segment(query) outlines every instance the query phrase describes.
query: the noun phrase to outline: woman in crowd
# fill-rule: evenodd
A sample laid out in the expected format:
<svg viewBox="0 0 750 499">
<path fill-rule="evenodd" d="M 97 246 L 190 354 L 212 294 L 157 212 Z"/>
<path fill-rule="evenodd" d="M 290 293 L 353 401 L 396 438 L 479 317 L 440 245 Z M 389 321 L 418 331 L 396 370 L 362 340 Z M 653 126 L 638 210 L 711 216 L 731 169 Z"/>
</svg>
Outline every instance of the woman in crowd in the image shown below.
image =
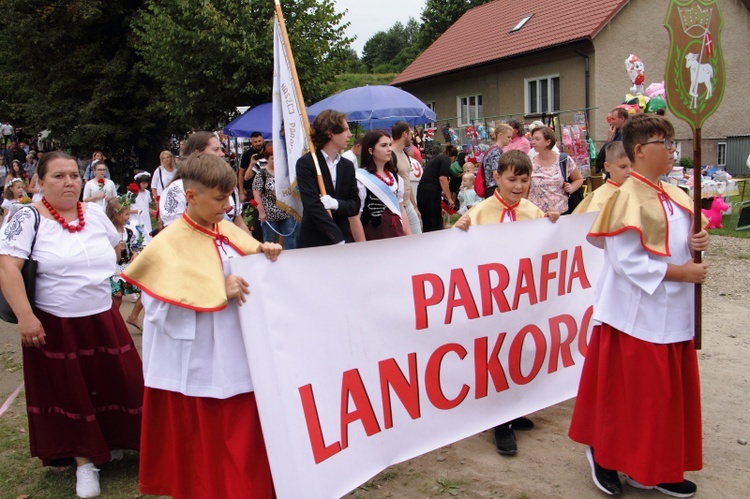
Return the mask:
<svg viewBox="0 0 750 499">
<path fill-rule="evenodd" d="M 98 470 L 94 464 L 121 457 L 121 449 L 139 449 L 143 383 L 141 361 L 122 317 L 112 303 L 109 278 L 115 271 L 115 247 L 121 238 L 98 205 L 79 202 L 81 179 L 76 159 L 63 152 L 55 151 L 44 155 L 38 166 L 39 181 L 45 192 L 44 198 L 32 207 L 20 209 L 5 227 L 0 244 L 0 281 L 3 293 L 18 319 L 18 328 L 21 336 L 31 455 L 40 458 L 45 465 L 77 464 L 76 494 L 80 497 L 94 497 L 100 494 Z M 21 272 L 24 261 L 31 257 L 38 262 L 35 304 L 28 301 Z"/>
<path fill-rule="evenodd" d="M 360 213 L 349 219 L 352 234 L 356 242 L 401 236 L 412 234 L 404 203 L 404 183 L 392 161 L 391 137 L 388 132 L 378 130 L 367 132 L 363 138 L 361 156 L 361 168 L 356 170 L 357 183 L 361 207 Z"/>
<path fill-rule="evenodd" d="M 297 238 L 299 231 L 299 224 L 296 219 L 287 212 L 276 206 L 275 177 L 273 147 L 269 145 L 265 149 L 264 156 L 267 162 L 266 166 L 260 172 L 254 176 L 252 184 L 253 197 L 257 204 L 258 214 L 262 227 L 265 242 L 278 242 L 279 235 L 283 237 L 283 246 L 285 250 L 297 248 Z"/>
<path fill-rule="evenodd" d="M 443 222 L 441 202 L 441 193 L 445 197 L 449 207 L 455 208 L 455 202 L 452 198 L 449 187 L 450 177 L 450 164 L 457 159 L 458 152 L 455 146 L 448 145 L 443 152 L 430 160 L 425 166 L 422 177 L 417 190 L 417 202 L 419 211 L 422 215 L 423 231 L 427 232 L 443 229 Z"/>
<path fill-rule="evenodd" d="M 510 120 L 506 123 L 512 128 L 512 137 L 509 143 L 503 148 L 503 152 L 506 152 L 510 150 L 519 150 L 528 154 L 531 148 L 529 142 L 525 136 L 524 124 L 517 120 Z"/>
<path fill-rule="evenodd" d="M 553 150 L 556 143 L 555 131 L 545 125 L 534 129 L 531 140 L 532 146 L 538 154 L 532 159 L 533 169 L 528 199 L 547 214 L 554 213 L 565 214 L 568 209 L 568 195 L 574 192 L 583 184 L 583 178 L 578 170 L 574 161 L 568 155 L 565 167 L 566 172 L 571 181 L 564 177 L 560 164 L 560 154 Z"/>
<path fill-rule="evenodd" d="M 493 174 L 497 170 L 499 158 L 503 152 L 503 148 L 507 146 L 512 140 L 514 129 L 510 126 L 506 124 L 498 124 L 489 137 L 496 143 L 486 152 L 483 163 L 483 170 L 485 185 L 485 199 L 492 197 L 497 187 L 496 181 Z"/>
<path fill-rule="evenodd" d="M 151 183 L 151 190 L 153 198 L 158 202 L 163 191 L 172 181 L 176 173 L 174 158 L 173 154 L 169 150 L 165 150 L 160 153 L 160 164 L 155 171 Z"/>
<path fill-rule="evenodd" d="M 108 170 L 106 164 L 102 161 L 94 161 L 92 166 L 95 176 L 85 184 L 83 195 L 83 201 L 87 203 L 89 202 L 97 204 L 103 213 L 109 200 L 117 197 L 116 186 L 112 180 L 105 178 Z"/>
</svg>

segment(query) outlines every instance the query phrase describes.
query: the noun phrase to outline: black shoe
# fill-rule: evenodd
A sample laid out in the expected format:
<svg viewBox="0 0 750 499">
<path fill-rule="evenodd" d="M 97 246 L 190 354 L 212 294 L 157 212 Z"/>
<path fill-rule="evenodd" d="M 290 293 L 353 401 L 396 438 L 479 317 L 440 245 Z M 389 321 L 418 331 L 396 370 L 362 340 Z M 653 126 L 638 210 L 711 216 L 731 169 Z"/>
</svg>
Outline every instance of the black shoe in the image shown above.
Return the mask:
<svg viewBox="0 0 750 499">
<path fill-rule="evenodd" d="M 509 423 L 505 423 L 494 428 L 494 439 L 496 447 L 498 453 L 505 456 L 512 456 L 517 454 L 517 445 L 515 436 L 513 431 L 510 427 Z"/>
<path fill-rule="evenodd" d="M 608 495 L 620 495 L 624 492 L 617 471 L 604 468 L 597 464 L 594 458 L 594 450 L 589 446 L 586 451 L 586 455 L 592 470 L 592 479 L 597 487 Z"/>
<path fill-rule="evenodd" d="M 513 430 L 518 430 L 525 431 L 530 430 L 534 428 L 534 423 L 529 418 L 525 417 L 519 417 L 509 422 Z"/>
<path fill-rule="evenodd" d="M 664 494 L 672 497 L 685 498 L 691 497 L 696 493 L 697 489 L 696 484 L 688 480 L 683 480 L 682 482 L 672 483 L 664 483 L 653 486 L 645 486 L 628 476 L 627 483 L 635 488 L 651 490 L 649 489 L 655 489 Z"/>
</svg>

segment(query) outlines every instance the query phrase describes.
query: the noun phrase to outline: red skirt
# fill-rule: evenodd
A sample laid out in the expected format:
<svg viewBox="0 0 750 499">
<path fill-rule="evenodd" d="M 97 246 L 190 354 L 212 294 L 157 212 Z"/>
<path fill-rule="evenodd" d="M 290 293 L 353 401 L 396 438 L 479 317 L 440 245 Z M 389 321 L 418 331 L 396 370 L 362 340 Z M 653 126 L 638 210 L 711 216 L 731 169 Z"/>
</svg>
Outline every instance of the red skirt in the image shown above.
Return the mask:
<svg viewBox="0 0 750 499">
<path fill-rule="evenodd" d="M 191 397 L 178 393 L 146 387 L 144 395 L 143 428 L 141 443 L 139 486 L 142 493 L 156 495 L 169 495 L 176 499 L 189 498 L 275 498 L 270 468 L 265 449 L 254 393 L 245 393 L 226 399 Z"/>
<path fill-rule="evenodd" d="M 34 310 L 46 333 L 46 345 L 40 348 L 23 347 L 24 377 L 31 455 L 42 459 L 45 465 L 64 464 L 72 457 L 86 457 L 97 463 L 110 461 L 110 450 L 119 449 L 139 450 L 143 388 L 142 363 L 134 344 L 120 313 L 113 305 L 112 309 L 93 316 L 72 318 L 59 318 L 40 310 Z"/>
<path fill-rule="evenodd" d="M 653 486 L 661 483 L 682 482 L 684 471 L 702 469 L 702 444 L 700 386 L 696 352 L 692 341 L 668 344 L 657 344 L 644 341 L 621 332 L 606 324 L 594 328 L 585 361 L 569 432 L 573 440 L 594 448 L 597 463 L 606 468 L 622 472 L 644 485 Z"/>
<path fill-rule="evenodd" d="M 383 211 L 380 225 L 376 227 L 370 223 L 364 226 L 365 239 L 368 241 L 404 236 L 405 235 L 402 224 L 401 217 L 395 214 L 387 208 Z"/>
</svg>

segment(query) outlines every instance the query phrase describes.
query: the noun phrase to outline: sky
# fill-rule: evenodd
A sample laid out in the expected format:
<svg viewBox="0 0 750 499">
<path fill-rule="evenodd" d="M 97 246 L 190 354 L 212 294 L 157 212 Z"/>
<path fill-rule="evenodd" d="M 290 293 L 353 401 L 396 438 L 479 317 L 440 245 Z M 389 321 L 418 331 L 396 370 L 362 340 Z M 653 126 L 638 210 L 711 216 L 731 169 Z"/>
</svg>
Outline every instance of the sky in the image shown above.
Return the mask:
<svg viewBox="0 0 750 499">
<path fill-rule="evenodd" d="M 346 36 L 358 38 L 352 43 L 352 47 L 361 57 L 364 45 L 374 34 L 380 31 L 386 31 L 398 21 L 405 25 L 409 17 L 414 17 L 419 23 L 421 12 L 427 0 L 334 0 L 335 7 L 337 12 L 342 12 L 347 8 L 349 12 L 345 14 L 344 20 L 351 23 L 346 32 Z"/>
</svg>

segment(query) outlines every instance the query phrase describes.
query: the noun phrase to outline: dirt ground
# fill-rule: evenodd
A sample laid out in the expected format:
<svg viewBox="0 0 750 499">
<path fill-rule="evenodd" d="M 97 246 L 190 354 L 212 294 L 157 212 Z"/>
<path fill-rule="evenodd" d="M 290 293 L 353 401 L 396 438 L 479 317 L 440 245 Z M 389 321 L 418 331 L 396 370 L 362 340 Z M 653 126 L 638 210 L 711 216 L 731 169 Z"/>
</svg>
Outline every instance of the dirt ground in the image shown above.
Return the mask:
<svg viewBox="0 0 750 499">
<path fill-rule="evenodd" d="M 699 353 L 701 371 L 704 430 L 704 470 L 686 475 L 699 486 L 698 497 L 713 498 L 749 497 L 750 493 L 750 418 L 747 398 L 750 393 L 750 240 L 714 236 L 705 258 L 710 267 L 708 280 L 703 291 L 703 348 Z M 531 414 L 537 428 L 528 432 L 517 432 L 519 452 L 515 457 L 502 457 L 495 452 L 491 432 L 485 432 L 389 468 L 351 493 L 360 497 L 423 498 L 430 497 L 532 498 L 605 497 L 592 483 L 583 447 L 568 440 L 567 433 L 574 400 Z M 20 366 L 20 346 L 15 326 L 0 322 L 0 405 L 23 381 Z M 637 490 L 626 487 L 625 495 L 637 498 L 662 496 L 658 492 Z M 140 345 L 140 333 L 131 327 L 136 343 Z M 127 315 L 132 304 L 124 303 L 122 311 Z M 12 406 L 19 407 L 24 403 L 21 396 Z"/>
</svg>

